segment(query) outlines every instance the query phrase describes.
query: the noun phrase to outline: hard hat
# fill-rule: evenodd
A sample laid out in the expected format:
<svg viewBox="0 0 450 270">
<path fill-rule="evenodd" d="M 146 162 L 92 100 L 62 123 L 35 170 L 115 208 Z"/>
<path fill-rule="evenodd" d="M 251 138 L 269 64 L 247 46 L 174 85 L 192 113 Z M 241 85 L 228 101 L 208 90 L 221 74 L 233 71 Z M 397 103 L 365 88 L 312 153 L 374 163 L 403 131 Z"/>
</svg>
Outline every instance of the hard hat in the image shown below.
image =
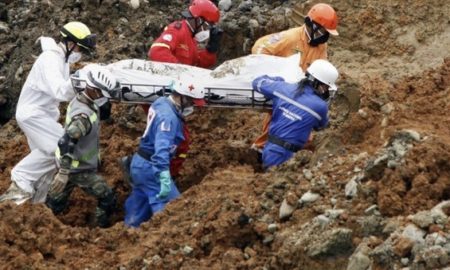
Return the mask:
<svg viewBox="0 0 450 270">
<path fill-rule="evenodd" d="M 95 50 L 96 42 L 96 35 L 91 33 L 88 27 L 84 24 L 80 22 L 73 21 L 68 23 L 63 26 L 60 32 L 63 38 L 69 41 L 71 41 L 78 45 L 81 49 L 88 53 Z"/>
<path fill-rule="evenodd" d="M 103 96 L 109 98 L 113 97 L 113 93 L 118 87 L 118 83 L 114 75 L 107 69 L 98 65 L 90 66 L 86 76 L 86 85 L 92 88 L 95 88 L 101 90 Z"/>
<path fill-rule="evenodd" d="M 319 60 L 316 60 L 308 67 L 306 71 L 313 77 L 317 80 L 329 86 L 329 90 L 336 91 L 337 87 L 335 83 L 339 75 L 337 70 L 329 61 L 321 59 L 317 59 Z"/>
<path fill-rule="evenodd" d="M 338 33 L 336 29 L 338 24 L 338 19 L 337 15 L 335 11 L 330 5 L 322 3 L 317 3 L 319 4 L 314 5 L 309 11 L 307 15 L 311 20 L 323 27 L 332 35 L 338 35 Z"/>
<path fill-rule="evenodd" d="M 187 18 L 202 18 L 208 22 L 212 23 L 216 23 L 219 21 L 220 17 L 220 12 L 218 8 L 212 1 L 208 0 L 193 0 L 190 5 L 188 9 L 188 12 L 187 10 L 182 12 L 182 15 Z"/>
<path fill-rule="evenodd" d="M 193 98 L 193 101 L 196 106 L 204 106 L 206 103 L 204 99 L 205 94 L 204 90 L 204 86 L 197 82 L 193 82 L 187 79 L 185 80 L 174 80 L 170 86 L 173 91 L 181 95 L 187 96 Z"/>
</svg>

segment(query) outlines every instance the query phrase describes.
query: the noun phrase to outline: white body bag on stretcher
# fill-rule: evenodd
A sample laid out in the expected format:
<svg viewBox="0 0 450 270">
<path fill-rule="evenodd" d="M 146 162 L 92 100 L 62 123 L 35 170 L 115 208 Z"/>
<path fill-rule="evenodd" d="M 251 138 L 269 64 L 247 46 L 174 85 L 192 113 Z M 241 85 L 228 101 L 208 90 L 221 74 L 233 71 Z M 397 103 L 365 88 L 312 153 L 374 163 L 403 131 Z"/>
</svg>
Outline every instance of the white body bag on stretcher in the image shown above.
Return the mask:
<svg viewBox="0 0 450 270">
<path fill-rule="evenodd" d="M 161 96 L 170 94 L 170 85 L 174 79 L 184 80 L 188 83 L 200 82 L 205 88 L 207 106 L 212 107 L 255 108 L 270 108 L 272 103 L 262 95 L 252 89 L 252 81 L 261 75 L 278 76 L 282 77 L 288 82 L 297 82 L 305 76 L 299 65 L 300 53 L 286 58 L 260 54 L 262 55 L 250 55 L 227 61 L 212 70 L 180 64 L 166 63 L 135 59 L 123 60 L 106 66 L 117 78 L 121 84 L 121 88 L 114 98 L 117 102 L 140 103 L 151 103 Z"/>
</svg>

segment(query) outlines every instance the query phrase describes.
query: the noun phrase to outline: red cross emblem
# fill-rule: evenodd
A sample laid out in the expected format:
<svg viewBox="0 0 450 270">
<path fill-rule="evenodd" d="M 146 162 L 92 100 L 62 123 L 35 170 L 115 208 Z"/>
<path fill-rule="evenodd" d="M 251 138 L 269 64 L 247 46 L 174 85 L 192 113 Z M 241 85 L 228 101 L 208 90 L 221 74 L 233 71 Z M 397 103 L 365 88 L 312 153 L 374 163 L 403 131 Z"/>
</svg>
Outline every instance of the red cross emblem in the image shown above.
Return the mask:
<svg viewBox="0 0 450 270">
<path fill-rule="evenodd" d="M 189 91 L 193 91 L 195 89 L 193 85 L 192 84 L 188 86 L 189 90 Z"/>
</svg>

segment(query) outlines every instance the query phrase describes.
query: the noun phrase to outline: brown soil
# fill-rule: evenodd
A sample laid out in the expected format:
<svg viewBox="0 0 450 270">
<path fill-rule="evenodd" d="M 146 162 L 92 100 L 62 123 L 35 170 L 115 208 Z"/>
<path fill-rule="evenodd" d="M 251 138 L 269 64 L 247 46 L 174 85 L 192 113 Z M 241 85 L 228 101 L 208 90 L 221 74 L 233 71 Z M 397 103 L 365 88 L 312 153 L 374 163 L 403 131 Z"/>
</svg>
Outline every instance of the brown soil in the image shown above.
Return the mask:
<svg viewBox="0 0 450 270">
<path fill-rule="evenodd" d="M 92 223 L 95 201 L 77 189 L 70 199 L 70 209 L 56 217 L 43 205 L 2 203 L 0 209 L 0 269 L 118 269 L 235 269 L 346 269 L 348 253 L 324 259 L 311 258 L 286 248 L 285 238 L 325 209 L 331 208 L 330 198 L 336 199 L 338 207 L 347 211 L 338 224 L 352 229 L 355 246 L 364 235 L 364 228 L 355 221 L 371 204 L 377 204 L 384 217 L 403 216 L 429 209 L 441 201 L 450 199 L 450 119 L 447 114 L 450 108 L 450 32 L 448 17 L 450 6 L 446 1 L 367 1 L 360 3 L 349 1 L 332 2 L 340 17 L 339 37 L 330 39 L 330 59 L 342 73 L 339 82 L 341 93 L 333 106 L 331 128 L 316 134 L 314 142 L 316 150 L 313 154 L 301 153 L 291 162 L 267 173 L 261 171 L 249 146 L 258 133 L 263 116 L 262 112 L 247 110 L 206 109 L 192 116 L 188 123 L 192 131 L 193 143 L 185 168 L 177 182 L 183 195 L 137 230 L 123 227 L 123 208 L 114 217 L 115 225 L 107 229 L 96 228 Z M 135 12 L 122 1 L 104 1 L 99 8 L 93 1 L 54 1 L 50 4 L 4 0 L 0 5 L 0 22 L 8 22 L 10 32 L 0 32 L 0 94 L 9 101 L 0 107 L 1 122 L 5 123 L 0 129 L 0 194 L 10 185 L 10 170 L 28 151 L 26 139 L 14 119 L 9 120 L 20 90 L 32 63 L 33 42 L 41 34 L 57 34 L 57 25 L 74 18 L 84 21 L 101 35 L 97 61 L 108 62 L 129 58 L 144 58 L 149 44 L 184 5 L 183 1 L 150 1 Z M 137 106 L 114 104 L 112 123 L 103 123 L 101 140 L 103 164 L 100 172 L 119 195 L 121 208 L 129 190 L 116 160 L 134 152 L 145 125 L 143 111 Z M 268 3 L 274 1 L 253 1 L 259 8 L 264 23 L 252 31 L 248 24 L 249 14 L 238 11 L 236 3 L 224 19 L 225 39 L 220 58 L 224 60 L 248 53 L 249 46 L 258 36 L 288 27 L 282 9 L 293 5 L 295 1 Z M 383 149 L 394 134 L 402 129 L 411 129 L 420 133 L 423 140 L 415 143 L 397 168 L 385 168 L 363 180 L 363 194 L 352 200 L 345 199 L 344 187 L 355 171 L 355 167 L 362 168 Z M 326 178 L 326 187 L 318 190 L 322 197 L 318 204 L 300 209 L 287 221 L 279 221 L 278 210 L 284 198 L 295 200 L 312 187 L 301 171 L 317 167 L 318 162 L 322 164 L 316 175 Z M 263 241 L 272 234 L 267 231 L 267 223 L 277 223 L 278 227 L 273 243 Z M 189 254 L 182 253 L 187 245 L 193 249 Z M 311 4 L 304 4 L 305 14 Z M 386 113 L 388 106 L 394 109 Z"/>
</svg>

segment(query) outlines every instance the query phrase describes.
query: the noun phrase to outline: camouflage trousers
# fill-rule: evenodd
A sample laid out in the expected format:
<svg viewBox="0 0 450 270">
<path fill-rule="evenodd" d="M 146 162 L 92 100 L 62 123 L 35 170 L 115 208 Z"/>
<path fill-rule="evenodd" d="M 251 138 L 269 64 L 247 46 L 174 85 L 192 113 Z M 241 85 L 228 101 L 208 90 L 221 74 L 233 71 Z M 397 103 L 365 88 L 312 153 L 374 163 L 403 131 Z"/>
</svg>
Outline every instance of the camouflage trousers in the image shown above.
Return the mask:
<svg viewBox="0 0 450 270">
<path fill-rule="evenodd" d="M 82 172 L 78 173 L 71 173 L 69 176 L 69 180 L 63 191 L 61 193 L 47 196 L 46 205 L 51 208 L 54 214 L 58 214 L 64 211 L 68 206 L 69 198 L 76 185 L 89 195 L 96 197 L 98 202 L 95 213 L 97 225 L 101 227 L 108 227 L 110 224 L 110 217 L 116 207 L 116 197 L 114 193 L 103 178 L 94 172 Z"/>
</svg>

